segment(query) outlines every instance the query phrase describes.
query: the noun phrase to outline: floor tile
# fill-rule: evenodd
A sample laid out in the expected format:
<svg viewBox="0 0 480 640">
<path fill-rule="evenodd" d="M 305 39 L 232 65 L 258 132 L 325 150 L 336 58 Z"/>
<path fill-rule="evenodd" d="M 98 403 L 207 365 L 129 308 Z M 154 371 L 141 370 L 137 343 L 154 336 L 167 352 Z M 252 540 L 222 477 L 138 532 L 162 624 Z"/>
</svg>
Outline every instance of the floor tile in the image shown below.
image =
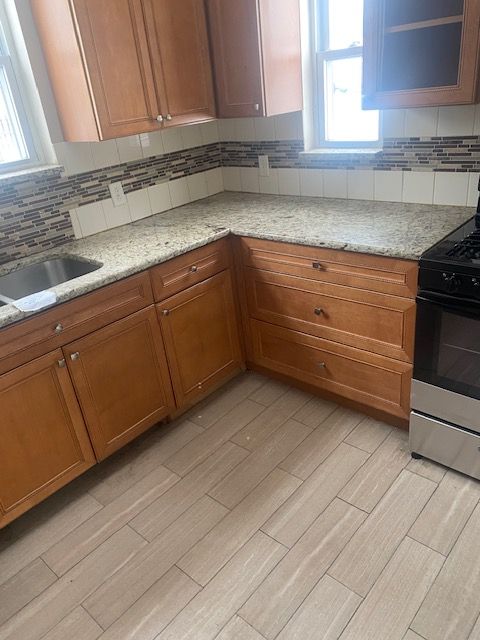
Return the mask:
<svg viewBox="0 0 480 640">
<path fill-rule="evenodd" d="M 262 636 L 246 622 L 236 615 L 231 620 L 217 637 L 216 640 L 265 640 Z"/>
<path fill-rule="evenodd" d="M 232 438 L 233 442 L 252 451 L 262 444 L 270 436 L 303 405 L 307 402 L 308 396 L 304 392 L 297 389 L 289 389 L 285 394 L 268 407 L 252 421 L 248 424 Z"/>
<path fill-rule="evenodd" d="M 325 576 L 312 591 L 278 637 L 278 640 L 325 640 L 337 640 L 340 636 L 362 599 L 329 576 Z"/>
<path fill-rule="evenodd" d="M 397 551 L 362 604 L 341 636 L 342 640 L 403 640 L 411 621 L 441 568 L 444 559 L 442 555 L 406 537 L 400 545 Z"/>
<path fill-rule="evenodd" d="M 208 494 L 230 509 L 234 507 L 245 497 L 280 463 L 311 433 L 311 429 L 296 421 L 290 420 L 283 425 L 268 439 L 239 465 Z"/>
<path fill-rule="evenodd" d="M 146 543 L 140 536 L 127 526 L 117 532 L 25 607 L 0 628 L 0 640 L 40 640 L 43 636 L 60 622 L 96 589 L 135 555 Z"/>
<path fill-rule="evenodd" d="M 262 530 L 283 544 L 289 547 L 293 546 L 308 528 L 324 510 L 353 475 L 368 458 L 368 454 L 358 449 L 342 443 L 337 448 L 316 470 L 269 520 L 262 526 Z"/>
<path fill-rule="evenodd" d="M 435 482 L 439 483 L 445 475 L 447 468 L 439 464 L 426 459 L 417 460 L 412 458 L 406 468 L 408 470 L 414 472 Z"/>
<path fill-rule="evenodd" d="M 204 460 L 223 444 L 233 437 L 236 433 L 249 423 L 264 410 L 264 406 L 247 399 L 242 401 L 223 416 L 213 425 L 195 438 L 165 462 L 165 466 L 179 475 L 184 476 Z"/>
<path fill-rule="evenodd" d="M 103 632 L 101 628 L 88 614 L 81 606 L 75 609 L 42 638 L 42 640 L 97 640 Z"/>
<path fill-rule="evenodd" d="M 248 397 L 253 401 L 265 406 L 269 406 L 288 391 L 289 387 L 283 383 L 273 379 L 268 381 Z"/>
<path fill-rule="evenodd" d="M 476 480 L 471 479 L 452 471 L 448 471 L 430 500 L 410 530 L 409 536 L 437 551 L 445 555 L 449 554 L 458 537 L 472 513 L 480 498 L 480 483 Z"/>
<path fill-rule="evenodd" d="M 158 635 L 193 598 L 201 589 L 198 585 L 176 567 L 173 567 L 143 595 L 101 636 L 101 640 L 154 640 Z"/>
<path fill-rule="evenodd" d="M 57 580 L 57 577 L 39 557 L 0 586 L 0 625 L 2 624 Z"/>
<path fill-rule="evenodd" d="M 305 479 L 324 461 L 365 416 L 344 408 L 338 408 L 311 433 L 304 441 L 280 466 L 285 470 L 300 478 Z"/>
<path fill-rule="evenodd" d="M 145 509 L 129 523 L 132 527 L 148 540 L 152 540 L 169 526 L 242 461 L 249 454 L 245 450 L 231 443 L 226 443 L 201 464 L 188 474 L 171 489 Z"/>
<path fill-rule="evenodd" d="M 229 511 L 208 497 L 203 497 L 189 509 L 151 543 L 143 548 L 126 564 L 89 597 L 82 605 L 105 630 L 119 618 L 197 542 L 207 534 Z"/>
<path fill-rule="evenodd" d="M 312 428 L 313 429 L 320 425 L 330 415 L 334 412 L 338 405 L 318 397 L 312 397 L 309 401 L 300 408 L 292 417 L 296 420 Z"/>
<path fill-rule="evenodd" d="M 50 548 L 42 557 L 46 563 L 57 575 L 61 576 L 127 523 L 143 509 L 174 485 L 179 477 L 160 465 L 157 469 L 141 480 L 121 496 L 93 516 L 87 521 Z"/>
<path fill-rule="evenodd" d="M 357 532 L 346 546 L 328 573 L 337 580 L 362 597 L 367 594 L 402 540 L 430 498 L 437 485 L 429 480 L 406 471 L 404 471 Z"/>
<path fill-rule="evenodd" d="M 409 629 L 403 639 L 404 640 L 424 640 L 420 636 L 410 629 Z"/>
<path fill-rule="evenodd" d="M 363 419 L 351 433 L 345 438 L 345 442 L 366 451 L 370 453 L 374 453 L 392 431 L 392 427 L 384 423 L 369 417 Z"/>
<path fill-rule="evenodd" d="M 261 526 L 285 501 L 299 486 L 300 481 L 283 471 L 276 469 L 231 512 L 218 524 L 177 563 L 180 568 L 201 585 L 205 585 L 251 537 Z"/>
<path fill-rule="evenodd" d="M 410 626 L 416 632 L 427 640 L 466 640 L 470 633 L 476 621 L 480 611 L 480 554 L 478 548 L 480 536 L 480 504 L 474 511 L 446 561 L 438 577 L 419 610 L 414 621 Z"/>
<path fill-rule="evenodd" d="M 370 513 L 411 459 L 406 436 L 402 431 L 394 429 L 382 445 L 372 455 L 368 461 L 355 475 L 339 495 L 342 499 Z"/>
<path fill-rule="evenodd" d="M 335 501 L 323 512 L 291 550 L 287 554 L 238 613 L 268 640 L 273 640 L 283 628 L 362 523 L 366 517 L 365 513 L 339 500 Z"/>
<path fill-rule="evenodd" d="M 183 610 L 158 638 L 158 640 L 213 640 L 236 612 L 282 558 L 286 551 L 284 547 L 258 531 L 249 542 L 242 548 L 192 601 Z"/>
</svg>

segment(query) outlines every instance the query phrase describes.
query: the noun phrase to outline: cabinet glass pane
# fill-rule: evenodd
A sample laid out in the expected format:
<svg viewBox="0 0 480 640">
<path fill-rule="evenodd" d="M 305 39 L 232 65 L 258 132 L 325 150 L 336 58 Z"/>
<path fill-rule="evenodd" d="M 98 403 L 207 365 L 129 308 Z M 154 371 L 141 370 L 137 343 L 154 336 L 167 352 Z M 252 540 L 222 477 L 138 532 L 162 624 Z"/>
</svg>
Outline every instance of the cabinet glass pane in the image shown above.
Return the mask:
<svg viewBox="0 0 480 640">
<path fill-rule="evenodd" d="M 387 91 L 419 89 L 432 87 L 455 86 L 458 82 L 462 32 L 462 23 L 457 23 L 427 28 L 385 34 L 380 90 Z"/>
<path fill-rule="evenodd" d="M 363 0 L 329 0 L 328 5 L 328 48 L 332 50 L 348 48 L 354 46 L 361 46 L 363 42 Z"/>
<path fill-rule="evenodd" d="M 437 19 L 459 15 L 463 14 L 464 8 L 464 0 L 385 0 L 385 24 L 387 27 L 400 25 L 427 20 Z"/>
<path fill-rule="evenodd" d="M 326 100 L 325 139 L 331 142 L 355 142 L 362 141 L 369 142 L 378 140 L 379 124 L 378 111 L 363 111 L 361 105 L 362 83 L 362 57 L 353 57 L 351 58 L 329 61 L 325 63 Z"/>
</svg>

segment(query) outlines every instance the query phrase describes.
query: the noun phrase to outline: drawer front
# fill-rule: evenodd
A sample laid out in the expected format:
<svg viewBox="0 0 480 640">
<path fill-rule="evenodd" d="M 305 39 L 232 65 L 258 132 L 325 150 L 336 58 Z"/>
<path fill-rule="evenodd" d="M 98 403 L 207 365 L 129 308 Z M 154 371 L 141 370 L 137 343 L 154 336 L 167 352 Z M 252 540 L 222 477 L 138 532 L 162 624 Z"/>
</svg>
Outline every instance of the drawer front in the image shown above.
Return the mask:
<svg viewBox="0 0 480 640">
<path fill-rule="evenodd" d="M 254 360 L 256 364 L 354 401 L 404 419 L 408 418 L 412 368 L 409 364 L 365 352 L 357 349 L 265 323 L 251 320 Z"/>
<path fill-rule="evenodd" d="M 113 284 L 56 307 L 39 315 L 0 331 L 0 374 L 23 364 L 85 335 L 152 304 L 153 296 L 148 272 L 144 272 Z"/>
<path fill-rule="evenodd" d="M 257 319 L 376 353 L 408 362 L 413 362 L 413 351 L 415 312 L 415 300 L 402 298 L 265 271 L 245 268 L 245 275 L 249 314 Z"/>
<path fill-rule="evenodd" d="M 323 249 L 248 238 L 242 238 L 240 242 L 244 265 L 270 271 L 304 277 L 342 285 L 404 297 L 415 298 L 417 290 L 418 266 L 416 262 L 350 252 L 339 250 Z"/>
<path fill-rule="evenodd" d="M 418 453 L 430 459 L 480 480 L 480 436 L 428 417 L 412 412 L 410 420 L 410 448 L 412 452 Z"/>
<path fill-rule="evenodd" d="M 161 301 L 179 292 L 220 272 L 229 266 L 228 241 L 224 239 L 188 253 L 171 260 L 152 269 L 151 274 L 155 301 Z"/>
</svg>

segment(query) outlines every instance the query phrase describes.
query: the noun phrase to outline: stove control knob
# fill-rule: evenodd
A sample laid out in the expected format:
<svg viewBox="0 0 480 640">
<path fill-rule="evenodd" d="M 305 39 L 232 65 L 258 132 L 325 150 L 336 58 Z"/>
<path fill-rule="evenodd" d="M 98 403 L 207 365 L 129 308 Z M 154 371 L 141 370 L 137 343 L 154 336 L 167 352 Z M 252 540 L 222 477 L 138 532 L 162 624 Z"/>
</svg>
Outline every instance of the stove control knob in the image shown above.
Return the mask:
<svg viewBox="0 0 480 640">
<path fill-rule="evenodd" d="M 473 286 L 476 290 L 480 292 L 480 280 L 477 278 L 473 277 L 471 280 L 471 282 Z"/>
<path fill-rule="evenodd" d="M 460 289 L 461 285 L 461 281 L 460 277 L 455 274 L 451 274 L 443 273 L 442 276 L 445 284 L 445 288 L 448 293 L 455 293 Z"/>
</svg>

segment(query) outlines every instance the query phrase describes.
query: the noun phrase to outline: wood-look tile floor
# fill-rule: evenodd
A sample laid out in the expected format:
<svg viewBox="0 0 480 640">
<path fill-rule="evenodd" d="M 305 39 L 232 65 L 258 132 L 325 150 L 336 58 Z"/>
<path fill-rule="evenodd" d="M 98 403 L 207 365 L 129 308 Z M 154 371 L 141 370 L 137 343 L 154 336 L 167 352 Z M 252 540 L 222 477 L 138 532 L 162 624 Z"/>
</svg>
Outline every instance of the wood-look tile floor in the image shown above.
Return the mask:
<svg viewBox="0 0 480 640">
<path fill-rule="evenodd" d="M 0 640 L 298 640 L 480 640 L 480 483 L 426 461 L 411 461 L 404 432 L 250 372 L 238 378 L 173 424 L 156 428 L 0 532 Z"/>
</svg>

